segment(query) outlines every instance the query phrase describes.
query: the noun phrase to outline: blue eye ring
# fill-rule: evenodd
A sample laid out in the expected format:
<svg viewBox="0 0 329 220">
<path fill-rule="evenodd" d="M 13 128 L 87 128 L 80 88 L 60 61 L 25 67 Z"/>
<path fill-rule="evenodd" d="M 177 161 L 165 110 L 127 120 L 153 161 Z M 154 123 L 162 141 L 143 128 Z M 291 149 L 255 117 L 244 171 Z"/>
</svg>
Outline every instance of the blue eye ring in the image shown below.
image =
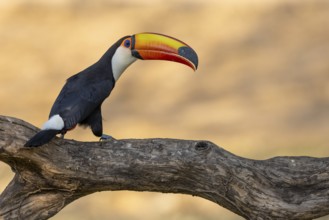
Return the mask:
<svg viewBox="0 0 329 220">
<path fill-rule="evenodd" d="M 123 45 L 127 48 L 130 48 L 131 44 L 131 40 L 129 39 L 127 39 L 125 40 Z"/>
</svg>

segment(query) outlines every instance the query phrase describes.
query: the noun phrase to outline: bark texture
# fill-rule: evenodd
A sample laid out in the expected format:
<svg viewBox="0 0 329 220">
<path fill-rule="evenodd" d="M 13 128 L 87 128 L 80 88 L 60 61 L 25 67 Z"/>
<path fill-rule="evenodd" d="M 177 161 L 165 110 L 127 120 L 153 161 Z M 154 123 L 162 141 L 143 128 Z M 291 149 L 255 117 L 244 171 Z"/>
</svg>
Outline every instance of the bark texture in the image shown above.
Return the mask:
<svg viewBox="0 0 329 220">
<path fill-rule="evenodd" d="M 54 215 L 71 202 L 81 197 L 98 191 L 115 190 L 126 190 L 189 194 L 207 199 L 216 203 L 247 219 L 311 219 L 329 214 L 329 158 L 293 157 L 278 157 L 265 160 L 252 160 L 233 155 L 222 148 L 208 141 L 203 141 L 168 139 L 142 139 L 112 140 L 105 142 L 81 142 L 56 138 L 48 144 L 37 148 L 23 148 L 24 144 L 38 129 L 22 120 L 10 117 L 0 116 L 0 160 L 8 164 L 15 173 L 15 177 L 0 196 L 0 218 L 9 219 L 46 219 Z"/>
</svg>

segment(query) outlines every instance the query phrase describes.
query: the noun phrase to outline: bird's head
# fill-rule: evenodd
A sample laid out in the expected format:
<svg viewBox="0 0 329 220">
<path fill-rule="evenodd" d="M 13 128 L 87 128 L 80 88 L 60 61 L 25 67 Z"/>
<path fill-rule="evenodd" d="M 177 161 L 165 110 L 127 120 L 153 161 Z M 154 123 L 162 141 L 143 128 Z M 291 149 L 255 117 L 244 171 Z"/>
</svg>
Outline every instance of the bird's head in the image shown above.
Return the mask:
<svg viewBox="0 0 329 220">
<path fill-rule="evenodd" d="M 193 49 L 183 42 L 175 38 L 160 34 L 152 33 L 141 33 L 130 36 L 127 36 L 120 39 L 116 44 L 117 45 L 111 61 L 112 63 L 112 68 L 114 79 L 117 80 L 128 66 L 138 59 L 145 60 L 165 60 L 172 61 L 184 64 L 190 67 L 194 70 L 196 70 L 198 65 L 198 58 L 196 53 Z"/>
</svg>

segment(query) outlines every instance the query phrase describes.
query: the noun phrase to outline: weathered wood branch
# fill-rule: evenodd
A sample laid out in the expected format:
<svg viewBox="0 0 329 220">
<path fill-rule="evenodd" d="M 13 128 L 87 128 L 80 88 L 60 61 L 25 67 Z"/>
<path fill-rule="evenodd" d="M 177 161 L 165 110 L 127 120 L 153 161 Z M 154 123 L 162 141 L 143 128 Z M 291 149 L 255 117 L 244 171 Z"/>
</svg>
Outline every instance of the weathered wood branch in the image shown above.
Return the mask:
<svg viewBox="0 0 329 220">
<path fill-rule="evenodd" d="M 64 206 L 81 197 L 98 191 L 113 190 L 126 190 L 189 194 L 205 198 L 218 204 L 248 219 L 311 219 L 329 214 L 329 158 L 293 157 L 279 157 L 266 160 L 252 160 L 238 157 L 207 141 L 177 140 L 173 139 L 113 140 L 106 142 L 81 142 L 70 140 L 62 140 L 58 138 L 46 145 L 38 148 L 23 148 L 24 144 L 38 129 L 24 121 L 10 117 L 0 116 L 0 160 L 10 165 L 15 173 L 15 177 L 0 196 L 0 218 L 9 219 L 46 219 L 58 213 Z"/>
</svg>

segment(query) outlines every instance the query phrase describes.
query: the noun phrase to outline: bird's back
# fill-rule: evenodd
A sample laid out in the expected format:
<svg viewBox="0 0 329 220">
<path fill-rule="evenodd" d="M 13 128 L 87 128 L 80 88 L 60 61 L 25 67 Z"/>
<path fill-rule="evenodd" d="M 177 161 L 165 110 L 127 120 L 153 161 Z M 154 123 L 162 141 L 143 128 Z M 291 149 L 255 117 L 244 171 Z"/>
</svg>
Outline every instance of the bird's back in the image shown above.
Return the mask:
<svg viewBox="0 0 329 220">
<path fill-rule="evenodd" d="M 63 118 L 65 126 L 64 129 L 70 129 L 78 124 L 88 117 L 95 109 L 99 107 L 102 103 L 110 94 L 113 88 L 115 83 L 112 77 L 107 74 L 105 69 L 96 63 L 92 66 L 70 77 L 62 89 L 54 103 L 50 112 L 49 118 L 55 115 L 58 115 Z"/>
</svg>

